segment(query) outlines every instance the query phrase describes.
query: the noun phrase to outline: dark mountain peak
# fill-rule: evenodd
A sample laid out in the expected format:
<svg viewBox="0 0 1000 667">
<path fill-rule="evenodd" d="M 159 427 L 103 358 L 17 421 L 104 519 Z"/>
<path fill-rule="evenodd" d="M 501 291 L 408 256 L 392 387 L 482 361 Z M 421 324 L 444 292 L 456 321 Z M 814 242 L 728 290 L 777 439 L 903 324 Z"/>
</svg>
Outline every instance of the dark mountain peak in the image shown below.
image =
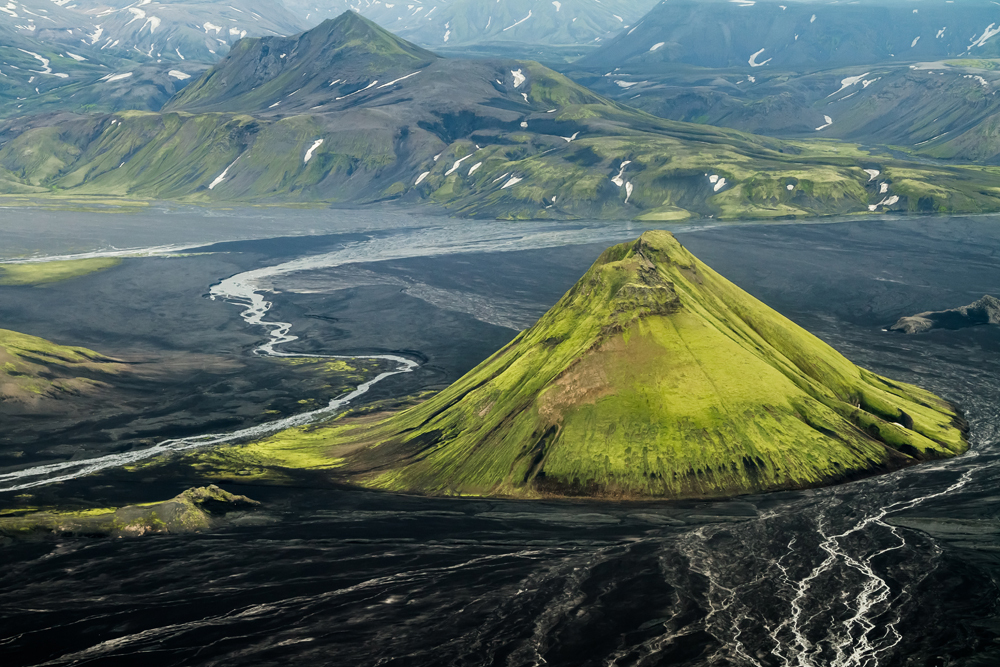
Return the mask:
<svg viewBox="0 0 1000 667">
<path fill-rule="evenodd" d="M 165 106 L 164 110 L 220 111 L 225 110 L 255 111 L 268 108 L 303 89 L 343 90 L 345 95 L 380 78 L 390 80 L 425 67 L 440 58 L 433 53 L 395 36 L 353 11 L 348 11 L 336 18 L 327 20 L 310 30 L 291 37 L 269 37 L 240 40 L 224 59 Z"/>
<path fill-rule="evenodd" d="M 336 18 L 327 20 L 299 36 L 300 43 L 306 43 L 310 46 L 322 45 L 324 49 L 336 51 L 349 51 L 391 57 L 409 58 L 421 61 L 433 60 L 439 57 L 431 52 L 394 35 L 355 11 L 349 9 Z"/>
</svg>

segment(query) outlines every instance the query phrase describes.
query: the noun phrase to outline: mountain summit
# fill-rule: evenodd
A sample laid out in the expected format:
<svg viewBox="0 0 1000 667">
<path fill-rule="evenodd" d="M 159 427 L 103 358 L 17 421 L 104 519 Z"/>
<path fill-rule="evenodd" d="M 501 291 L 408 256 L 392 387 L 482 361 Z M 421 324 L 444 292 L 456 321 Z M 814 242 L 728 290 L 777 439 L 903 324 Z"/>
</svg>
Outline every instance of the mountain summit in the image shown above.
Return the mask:
<svg viewBox="0 0 1000 667">
<path fill-rule="evenodd" d="M 282 99 L 300 91 L 303 96 L 318 93 L 347 96 L 371 83 L 373 74 L 377 74 L 385 83 L 425 67 L 439 58 L 434 54 L 397 37 L 353 11 L 347 11 L 335 19 L 327 20 L 315 28 L 292 37 L 270 37 L 240 40 L 216 67 L 173 99 L 163 110 L 207 111 L 236 110 L 249 111 L 268 108 L 275 99 Z"/>
<path fill-rule="evenodd" d="M 964 423 L 951 405 L 924 390 L 888 380 L 854 365 L 826 344 L 733 285 L 691 254 L 668 232 L 648 232 L 634 242 L 611 247 L 547 314 L 503 349 L 434 398 L 393 416 L 350 418 L 330 428 L 282 435 L 282 440 L 300 437 L 343 461 L 340 470 L 354 481 L 373 488 L 430 494 L 526 497 L 583 495 L 628 498 L 677 498 L 714 497 L 827 484 L 965 452 Z"/>
</svg>

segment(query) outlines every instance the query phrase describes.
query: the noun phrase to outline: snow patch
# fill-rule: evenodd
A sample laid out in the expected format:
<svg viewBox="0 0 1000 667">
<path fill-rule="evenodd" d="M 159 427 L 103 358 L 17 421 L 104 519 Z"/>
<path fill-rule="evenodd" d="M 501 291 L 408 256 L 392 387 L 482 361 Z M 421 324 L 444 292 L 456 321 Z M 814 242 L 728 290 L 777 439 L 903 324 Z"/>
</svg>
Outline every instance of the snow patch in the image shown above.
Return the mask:
<svg viewBox="0 0 1000 667">
<path fill-rule="evenodd" d="M 190 79 L 192 75 L 189 75 L 179 70 L 174 69 L 168 72 L 168 76 L 169 76 L 178 80 L 183 80 Z"/>
<path fill-rule="evenodd" d="M 620 169 L 618 175 L 611 179 L 614 184 L 620 188 L 624 186 L 624 180 L 623 176 L 627 167 L 631 162 L 630 160 L 621 162 Z"/>
<path fill-rule="evenodd" d="M 833 122 L 832 118 L 828 116 L 824 116 L 824 118 L 825 124 L 820 126 L 816 128 L 816 132 L 824 129 L 830 126 Z"/>
<path fill-rule="evenodd" d="M 996 24 L 992 23 L 987 26 L 982 35 L 978 37 L 973 36 L 971 45 L 967 47 L 967 51 L 970 50 L 974 47 L 981 47 L 991 38 L 1000 33 L 1000 27 L 993 28 Z"/>
<path fill-rule="evenodd" d="M 427 171 L 419 175 L 415 182 L 415 186 L 419 185 L 421 183 L 429 176 L 431 172 Z"/>
<path fill-rule="evenodd" d="M 518 183 L 522 182 L 523 178 L 512 176 L 500 189 L 507 189 L 517 184 Z"/>
<path fill-rule="evenodd" d="M 880 175 L 880 171 L 875 169 L 864 169 L 863 171 L 870 176 L 868 183 L 874 180 Z"/>
<path fill-rule="evenodd" d="M 532 17 L 532 12 L 530 9 L 526 17 L 503 29 L 503 33 L 523 23 Z"/>
<path fill-rule="evenodd" d="M 649 50 L 650 52 L 654 52 L 661 48 L 665 45 L 665 42 L 661 42 L 654 44 Z"/>
<path fill-rule="evenodd" d="M 763 53 L 767 49 L 763 48 L 749 57 L 748 64 L 752 67 L 758 67 L 763 66 L 770 62 L 771 58 L 759 63 L 756 60 L 759 55 Z"/>
<path fill-rule="evenodd" d="M 851 87 L 864 80 L 864 77 L 870 74 L 867 72 L 861 75 L 851 77 L 847 77 L 841 80 L 841 87 L 837 91 L 827 96 L 828 98 L 838 94 L 847 88 Z"/>
<path fill-rule="evenodd" d="M 513 75 L 514 79 L 514 88 L 516 89 L 525 82 L 526 78 L 523 73 L 521 68 L 517 70 L 511 70 L 511 74 Z"/>
<path fill-rule="evenodd" d="M 305 154 L 304 159 L 304 163 L 308 163 L 313 156 L 315 150 L 318 148 L 324 143 L 324 139 L 318 139 L 312 144 Z"/>
<path fill-rule="evenodd" d="M 420 70 L 396 79 L 387 83 L 378 86 L 378 89 L 382 89 L 393 85 L 401 81 L 405 80 L 418 74 L 423 70 Z"/>
<path fill-rule="evenodd" d="M 133 14 L 133 18 L 126 23 L 126 26 L 138 20 L 145 19 L 146 15 L 145 11 L 134 7 L 129 7 L 128 11 Z"/>
<path fill-rule="evenodd" d="M 336 102 L 350 97 L 357 94 L 367 91 L 378 83 L 378 80 L 375 80 L 368 85 L 364 88 L 344 96 L 336 98 Z"/>
<path fill-rule="evenodd" d="M 899 197 L 895 195 L 889 197 L 884 199 L 876 204 L 870 205 L 868 207 L 870 211 L 874 211 L 880 206 L 891 206 L 895 204 L 899 201 Z"/>
<path fill-rule="evenodd" d="M 208 187 L 209 190 L 214 190 L 215 187 L 222 183 L 225 179 L 228 173 L 229 169 L 233 167 L 240 158 L 242 156 L 238 157 L 228 166 L 225 169 L 219 176 L 214 179 Z"/>
<path fill-rule="evenodd" d="M 474 154 L 470 154 L 454 162 L 453 166 L 445 173 L 445 176 L 449 176 L 457 170 L 464 161 L 471 157 Z"/>
</svg>

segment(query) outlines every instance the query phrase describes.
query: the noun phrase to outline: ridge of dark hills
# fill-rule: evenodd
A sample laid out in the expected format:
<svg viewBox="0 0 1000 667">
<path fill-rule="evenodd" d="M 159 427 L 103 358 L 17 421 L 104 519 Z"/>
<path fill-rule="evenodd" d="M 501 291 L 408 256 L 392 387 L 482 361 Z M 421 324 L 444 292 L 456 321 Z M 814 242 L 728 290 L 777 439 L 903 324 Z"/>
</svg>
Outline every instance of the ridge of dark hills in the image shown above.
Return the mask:
<svg viewBox="0 0 1000 667">
<path fill-rule="evenodd" d="M 1000 7 L 985 0 L 958 3 L 853 3 L 849 4 L 785 3 L 670 2 L 657 5 L 644 19 L 590 55 L 565 68 L 572 78 L 602 94 L 663 118 L 726 127 L 783 138 L 826 138 L 904 149 L 925 159 L 992 164 L 1000 162 L 996 115 L 1000 104 L 996 57 L 1000 52 Z"/>
<path fill-rule="evenodd" d="M 223 60 L 206 74 L 188 86 L 164 106 L 163 111 L 231 111 L 252 112 L 265 110 L 276 100 L 300 90 L 305 97 L 319 93 L 335 98 L 339 95 L 349 95 L 372 81 L 373 74 L 388 80 L 425 68 L 440 58 L 436 54 L 400 39 L 352 11 L 347 11 L 336 19 L 329 19 L 312 29 L 291 37 L 269 37 L 240 40 Z"/>
<path fill-rule="evenodd" d="M 958 4 L 902 3 L 871 2 L 843 4 L 827 4 L 763 0 L 749 3 L 681 0 L 660 3 L 632 27 L 576 63 L 579 67 L 612 70 L 616 67 L 673 62 L 709 68 L 741 67 L 746 70 L 783 69 L 797 72 L 891 61 L 909 62 L 959 57 L 989 58 L 1000 55 L 1000 42 L 991 38 L 1000 19 L 1000 8 L 986 0 L 972 0 Z"/>
</svg>

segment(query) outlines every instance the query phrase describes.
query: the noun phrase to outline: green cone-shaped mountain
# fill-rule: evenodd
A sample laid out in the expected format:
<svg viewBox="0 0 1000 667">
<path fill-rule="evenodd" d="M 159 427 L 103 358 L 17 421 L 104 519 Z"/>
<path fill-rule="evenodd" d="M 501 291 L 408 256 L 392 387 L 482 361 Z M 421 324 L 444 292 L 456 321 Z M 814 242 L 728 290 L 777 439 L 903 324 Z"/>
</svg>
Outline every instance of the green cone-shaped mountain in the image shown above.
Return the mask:
<svg viewBox="0 0 1000 667">
<path fill-rule="evenodd" d="M 279 439 L 317 446 L 341 461 L 340 470 L 354 481 L 375 488 L 419 493 L 527 497 L 581 495 L 633 498 L 713 497 L 826 484 L 966 451 L 964 423 L 950 404 L 914 386 L 893 382 L 855 366 L 829 346 L 736 287 L 695 258 L 668 232 L 648 232 L 635 242 L 611 247 L 567 294 L 530 329 L 443 392 L 415 407 L 395 415 L 346 419 L 330 428 L 282 434 Z"/>
</svg>

